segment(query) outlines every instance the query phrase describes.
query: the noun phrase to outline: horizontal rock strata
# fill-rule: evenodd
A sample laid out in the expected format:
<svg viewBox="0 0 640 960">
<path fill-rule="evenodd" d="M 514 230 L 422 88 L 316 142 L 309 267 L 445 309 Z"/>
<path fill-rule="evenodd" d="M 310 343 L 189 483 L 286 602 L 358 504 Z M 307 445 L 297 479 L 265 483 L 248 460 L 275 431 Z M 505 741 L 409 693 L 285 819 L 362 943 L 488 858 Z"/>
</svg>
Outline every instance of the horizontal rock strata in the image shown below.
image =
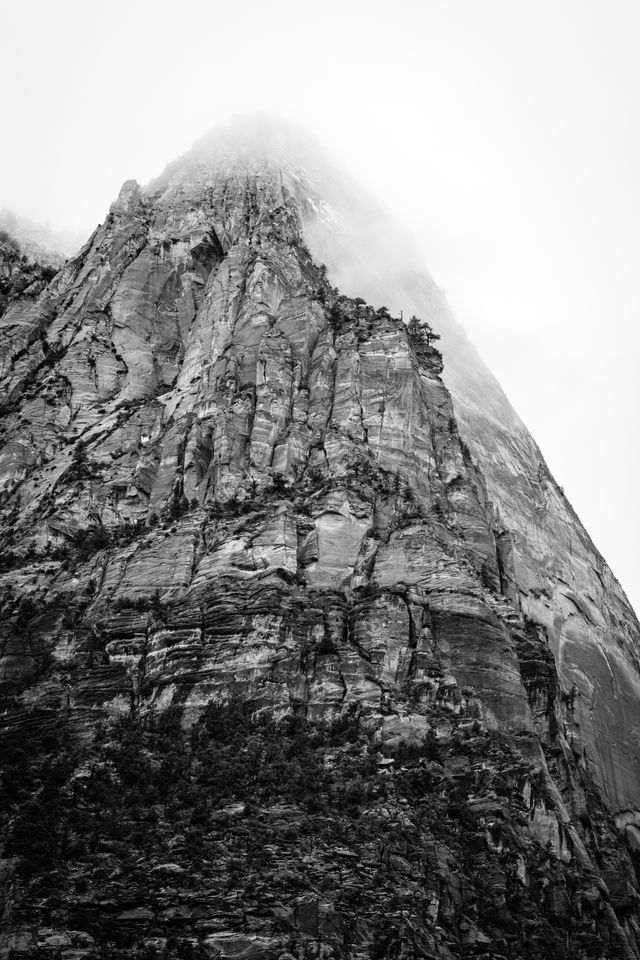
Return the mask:
<svg viewBox="0 0 640 960">
<path fill-rule="evenodd" d="M 304 244 L 303 227 L 321 208 L 292 169 L 225 150 L 191 154 L 144 191 L 129 181 L 86 246 L 40 291 L 12 293 L 2 304 L 0 353 L 2 536 L 0 653 L 5 767 L 2 813 L 6 839 L 0 875 L 7 901 L 2 956 L 408 957 L 639 957 L 637 782 L 628 765 L 635 744 L 637 626 L 602 563 L 600 595 L 592 589 L 594 549 L 547 473 L 537 480 L 547 517 L 564 518 L 552 537 L 548 518 L 533 540 L 530 463 L 520 427 L 488 428 L 492 399 L 474 421 L 446 389 L 430 313 L 410 322 L 338 292 Z M 599 693 L 605 660 L 620 694 L 615 702 Z"/>
</svg>

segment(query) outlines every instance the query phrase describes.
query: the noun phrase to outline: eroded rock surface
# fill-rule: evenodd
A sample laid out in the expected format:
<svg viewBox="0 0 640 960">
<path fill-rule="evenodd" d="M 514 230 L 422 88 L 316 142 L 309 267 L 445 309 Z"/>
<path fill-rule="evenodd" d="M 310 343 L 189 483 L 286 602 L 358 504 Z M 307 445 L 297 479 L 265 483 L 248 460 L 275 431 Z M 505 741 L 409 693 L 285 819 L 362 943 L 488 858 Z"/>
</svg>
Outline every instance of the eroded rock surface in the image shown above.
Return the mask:
<svg viewBox="0 0 640 960">
<path fill-rule="evenodd" d="M 328 266 L 330 278 L 347 293 L 423 317 L 439 332 L 445 364 L 443 378 L 451 394 L 459 430 L 482 474 L 497 517 L 496 530 L 504 560 L 501 577 L 510 584 L 508 593 L 524 614 L 544 626 L 556 660 L 562 692 L 573 701 L 572 728 L 599 785 L 614 809 L 638 811 L 640 804 L 638 705 L 640 699 L 639 628 L 637 619 L 623 591 L 547 467 L 543 455 L 477 351 L 454 318 L 444 296 L 421 265 L 419 255 L 399 229 L 356 185 L 335 176 L 325 158 L 305 147 L 301 162 L 293 171 L 302 210 L 304 233 L 313 255 Z"/>
<path fill-rule="evenodd" d="M 338 292 L 305 246 L 302 227 L 316 217 L 316 235 L 332 219 L 298 168 L 221 138 L 174 163 L 147 190 L 127 181 L 103 224 L 39 295 L 13 298 L 0 319 L 2 543 L 0 657 L 8 770 L 5 780 L 5 955 L 277 957 L 457 956 L 560 957 L 640 956 L 636 862 L 640 848 L 638 782 L 630 763 L 638 753 L 638 626 L 618 587 L 548 474 L 537 476 L 545 513 L 537 510 L 531 468 L 539 453 L 521 425 L 494 415 L 495 390 L 476 408 L 473 392 L 448 394 L 434 337 L 431 299 L 413 324 Z M 616 699 L 602 694 L 602 663 L 607 662 Z M 460 386 L 469 348 L 463 346 L 452 378 Z M 248 750 L 253 760 L 238 773 L 228 763 Z M 108 824 L 110 806 L 123 814 L 118 836 Z M 61 890 L 73 883 L 77 893 L 61 907 Z"/>
</svg>

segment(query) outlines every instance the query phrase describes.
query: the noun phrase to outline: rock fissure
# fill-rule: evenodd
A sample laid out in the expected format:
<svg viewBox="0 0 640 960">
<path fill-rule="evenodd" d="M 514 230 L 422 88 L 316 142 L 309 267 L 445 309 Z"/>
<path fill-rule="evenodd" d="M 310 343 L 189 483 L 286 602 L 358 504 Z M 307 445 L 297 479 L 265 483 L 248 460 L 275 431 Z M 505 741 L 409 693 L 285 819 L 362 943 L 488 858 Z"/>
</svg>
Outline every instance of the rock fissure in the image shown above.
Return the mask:
<svg viewBox="0 0 640 960">
<path fill-rule="evenodd" d="M 333 277 L 343 235 L 304 175 L 241 152 L 230 157 L 211 145 L 173 165 L 146 192 L 130 181 L 89 244 L 42 289 L 13 298 L 2 314 L 3 449 L 0 453 L 1 513 L 0 652 L 6 803 L 0 810 L 7 839 L 0 870 L 7 906 L 0 946 L 3 956 L 140 957 L 153 955 L 357 960 L 412 956 L 550 958 L 640 957 L 639 831 L 636 798 L 637 624 L 612 576 L 544 469 L 538 452 L 426 281 L 418 297 L 430 322 L 409 321 L 339 292 L 308 248 L 335 232 L 335 244 L 323 247 Z M 430 323 L 442 324 L 444 367 Z M 407 316 L 417 296 L 405 285 Z"/>
</svg>

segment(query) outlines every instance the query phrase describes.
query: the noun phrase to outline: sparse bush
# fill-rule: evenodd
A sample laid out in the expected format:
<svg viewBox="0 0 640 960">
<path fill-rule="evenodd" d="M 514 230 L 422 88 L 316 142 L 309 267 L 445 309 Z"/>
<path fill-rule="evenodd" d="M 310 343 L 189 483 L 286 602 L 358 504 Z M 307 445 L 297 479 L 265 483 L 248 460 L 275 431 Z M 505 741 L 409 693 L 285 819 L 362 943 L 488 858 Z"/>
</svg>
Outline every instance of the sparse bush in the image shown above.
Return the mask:
<svg viewBox="0 0 640 960">
<path fill-rule="evenodd" d="M 101 475 L 103 465 L 97 462 L 93 462 L 89 459 L 84 441 L 80 438 L 75 445 L 70 466 L 67 471 L 65 477 L 71 482 L 76 482 L 86 480 L 95 479 Z"/>
</svg>

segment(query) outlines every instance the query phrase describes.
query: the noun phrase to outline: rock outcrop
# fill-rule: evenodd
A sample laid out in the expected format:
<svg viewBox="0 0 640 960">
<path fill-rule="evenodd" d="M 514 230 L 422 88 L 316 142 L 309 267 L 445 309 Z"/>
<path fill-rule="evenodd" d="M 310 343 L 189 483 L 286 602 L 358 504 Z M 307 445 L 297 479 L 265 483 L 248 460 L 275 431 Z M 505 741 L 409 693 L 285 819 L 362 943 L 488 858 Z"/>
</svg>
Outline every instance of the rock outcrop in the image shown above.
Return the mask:
<svg viewBox="0 0 640 960">
<path fill-rule="evenodd" d="M 15 237 L 4 230 L 0 228 L 0 316 L 4 313 L 11 302 L 23 298 L 29 300 L 37 297 L 56 273 L 62 261 L 56 258 L 52 260 L 29 257 Z"/>
<path fill-rule="evenodd" d="M 144 190 L 131 180 L 79 255 L 65 264 L 41 293 L 8 298 L 1 320 L 2 494 L 1 657 L 5 753 L 3 882 L 7 896 L 1 945 L 5 956 L 405 957 L 640 957 L 640 902 L 635 871 L 640 843 L 638 756 L 638 624 L 622 593 L 549 474 L 531 439 L 426 282 L 400 288 L 409 322 L 334 288 L 317 254 L 335 236 L 329 276 L 348 251 L 348 214 L 282 149 L 257 150 L 235 131 L 204 142 Z M 449 394 L 437 341 L 441 331 L 450 380 Z"/>
</svg>

